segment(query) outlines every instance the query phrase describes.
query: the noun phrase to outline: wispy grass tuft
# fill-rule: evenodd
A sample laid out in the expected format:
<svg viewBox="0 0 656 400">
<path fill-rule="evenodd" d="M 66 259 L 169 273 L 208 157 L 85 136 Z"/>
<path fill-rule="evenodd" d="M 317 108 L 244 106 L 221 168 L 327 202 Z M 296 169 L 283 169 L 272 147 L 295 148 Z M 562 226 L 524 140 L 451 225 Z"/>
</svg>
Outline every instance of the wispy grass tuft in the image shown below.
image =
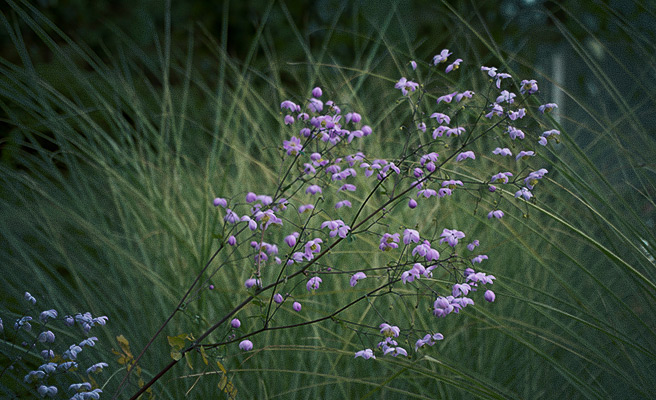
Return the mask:
<svg viewBox="0 0 656 400">
<path fill-rule="evenodd" d="M 171 48 L 171 26 L 159 27 L 155 55 L 145 52 L 116 30 L 116 43 L 108 43 L 106 54 L 97 54 L 69 38 L 27 2 L 7 2 L 11 10 L 0 14 L 0 23 L 15 45 L 15 54 L 0 58 L 0 104 L 3 132 L 0 171 L 0 264 L 3 272 L 1 308 L 17 308 L 13 300 L 28 290 L 55 308 L 109 315 L 110 320 L 98 343 L 109 362 L 119 334 L 126 336 L 136 352 L 145 345 L 215 249 L 216 221 L 211 199 L 219 194 L 241 196 L 247 191 L 265 192 L 275 186 L 280 143 L 286 136 L 278 114 L 280 100 L 300 96 L 319 84 L 367 117 L 379 139 L 367 143 L 369 154 L 393 154 L 401 124 L 392 84 L 406 73 L 409 59 L 426 62 L 444 47 L 467 54 L 481 64 L 502 66 L 518 77 L 530 71 L 546 91 L 562 91 L 566 99 L 558 113 L 562 142 L 545 162 L 554 163 L 540 200 L 505 217 L 514 220 L 481 239 L 483 251 L 491 256 L 486 271 L 497 276 L 497 300 L 491 307 L 474 309 L 447 321 L 426 317 L 412 322 L 417 326 L 451 333 L 429 353 L 404 360 L 381 357 L 364 368 L 352 359 L 363 338 L 336 319 L 319 325 L 258 335 L 259 349 L 247 357 L 230 347 L 221 356 L 239 396 L 257 398 L 541 398 L 647 398 L 656 396 L 656 235 L 656 171 L 651 109 L 656 109 L 653 78 L 656 49 L 647 34 L 633 27 L 620 11 L 603 5 L 603 10 L 620 33 L 633 39 L 631 48 L 642 67 L 620 57 L 613 45 L 591 35 L 605 62 L 571 30 L 587 28 L 571 11 L 569 25 L 551 19 L 568 47 L 569 62 L 589 72 L 586 79 L 599 91 L 595 96 L 552 79 L 549 72 L 534 69 L 535 60 L 494 40 L 475 12 L 467 14 L 445 2 L 426 11 L 444 16 L 435 22 L 435 32 L 459 32 L 436 40 L 416 35 L 400 22 L 408 20 L 401 6 L 380 17 L 360 18 L 343 28 L 348 16 L 366 14 L 365 6 L 338 9 L 328 25 L 314 32 L 302 32 L 284 3 L 268 2 L 262 10 L 255 34 L 243 61 L 230 56 L 227 46 L 229 1 L 222 6 L 224 26 L 218 39 L 202 26 L 189 31 L 185 48 Z M 204 296 L 166 329 L 168 335 L 200 331 L 231 306 L 241 293 L 242 270 L 232 264 L 211 279 L 218 290 Z M 176 377 L 155 387 L 161 397 L 180 398 L 193 387 L 190 397 L 215 397 L 221 376 L 216 369 L 178 369 Z M 459 222 L 478 233 L 486 216 L 456 206 L 431 210 L 436 224 Z M 18 25 L 34 31 L 53 57 L 47 65 L 33 63 Z M 170 360 L 169 349 L 164 338 L 149 351 L 141 365 L 148 378 Z M 321 293 L 302 300 L 309 310 L 354 294 L 329 286 Z M 297 42 L 287 44 L 297 52 L 276 47 L 271 20 L 284 21 Z M 339 256 L 344 265 L 386 262 L 379 254 L 356 254 L 347 249 Z M 376 318 L 376 310 L 369 306 L 359 315 L 344 315 L 365 325 Z M 354 63 L 349 66 L 336 54 L 347 39 Z M 118 382 L 120 373 L 106 384 L 109 394 Z M 295 312 L 283 305 L 282 322 Z M 319 46 L 312 45 L 313 35 L 322 39 Z M 654 9 L 641 5 L 652 17 Z M 479 78 L 466 76 L 476 86 Z"/>
</svg>

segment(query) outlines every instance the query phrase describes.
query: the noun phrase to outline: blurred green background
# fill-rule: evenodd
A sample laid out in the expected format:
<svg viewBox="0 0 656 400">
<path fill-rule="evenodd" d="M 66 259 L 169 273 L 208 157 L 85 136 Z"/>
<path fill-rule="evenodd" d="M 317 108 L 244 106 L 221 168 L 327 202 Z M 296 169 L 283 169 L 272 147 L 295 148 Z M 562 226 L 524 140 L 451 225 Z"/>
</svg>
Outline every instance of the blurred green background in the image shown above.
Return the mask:
<svg viewBox="0 0 656 400">
<path fill-rule="evenodd" d="M 443 48 L 450 48 L 470 66 L 494 65 L 540 83 L 541 98 L 557 102 L 561 108 L 554 115 L 563 133 L 563 144 L 550 157 L 549 189 L 531 209 L 529 219 L 515 218 L 481 239 L 491 260 L 487 267 L 498 279 L 497 302 L 438 325 L 448 339 L 426 356 L 403 360 L 379 358 L 375 363 L 353 362 L 352 353 L 361 349 L 354 334 L 328 323 L 309 329 L 262 335 L 256 341 L 270 344 L 248 359 L 230 349 L 219 355 L 241 398 L 653 398 L 656 355 L 655 287 L 656 103 L 656 7 L 649 1 L 359 1 L 97 2 L 44 0 L 35 2 L 3 1 L 1 8 L 0 64 L 0 256 L 3 321 L 21 311 L 20 297 L 27 290 L 52 307 L 110 316 L 97 347 L 117 373 L 108 381 L 106 391 L 112 393 L 122 375 L 111 349 L 118 349 L 116 335 L 125 335 L 137 353 L 148 341 L 216 247 L 217 216 L 209 201 L 220 194 L 271 190 L 274 179 L 265 167 L 278 161 L 277 147 L 288 135 L 280 124 L 279 105 L 283 99 L 301 99 L 317 84 L 360 111 L 375 131 L 387 133 L 367 149 L 383 155 L 394 149 L 396 131 L 394 82 L 406 73 L 408 60 L 428 62 Z M 201 331 L 245 293 L 230 283 L 243 280 L 243 271 L 233 267 L 214 282 L 221 290 L 204 296 L 168 327 L 166 335 Z M 217 376 L 205 376 L 195 385 L 195 372 L 180 366 L 154 387 L 159 398 L 191 398 L 223 397 Z M 167 343 L 161 336 L 142 363 L 145 377 L 151 376 L 170 360 Z M 335 288 L 303 301 L 311 311 L 346 295 Z M 459 209 L 473 232 L 481 231 L 480 215 Z M 482 78 L 463 74 L 459 84 L 473 85 Z M 439 223 L 455 220 L 456 210 L 437 217 Z M 418 323 L 431 328 L 437 321 L 428 317 Z"/>
</svg>

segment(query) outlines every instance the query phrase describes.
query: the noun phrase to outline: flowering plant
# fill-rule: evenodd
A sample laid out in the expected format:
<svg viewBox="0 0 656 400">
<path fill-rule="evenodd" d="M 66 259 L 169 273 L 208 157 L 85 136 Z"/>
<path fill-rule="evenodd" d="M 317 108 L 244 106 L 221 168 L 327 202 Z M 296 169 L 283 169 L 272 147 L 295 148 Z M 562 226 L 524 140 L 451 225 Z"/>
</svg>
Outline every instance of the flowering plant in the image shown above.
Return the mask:
<svg viewBox="0 0 656 400">
<path fill-rule="evenodd" d="M 62 316 L 55 308 L 40 312 L 36 318 L 26 314 L 16 318 L 13 328 L 4 326 L 0 317 L 0 333 L 8 346 L 3 348 L 2 353 L 3 359 L 0 371 L 0 382 L 13 377 L 13 381 L 20 381 L 20 375 L 25 374 L 22 378 L 24 386 L 4 393 L 11 393 L 19 399 L 28 395 L 53 398 L 62 395 L 73 400 L 99 399 L 102 391 L 92 376 L 101 373 L 108 364 L 104 362 L 99 362 L 88 365 L 92 358 L 86 356 L 90 348 L 95 346 L 99 338 L 89 335 L 93 327 L 106 325 L 108 316 L 93 317 L 90 312 L 69 314 Z M 76 330 L 85 338 L 68 346 L 61 346 L 62 339 L 58 339 L 53 331 L 57 332 L 72 329 Z M 37 298 L 25 291 L 24 300 L 31 308 L 36 309 Z"/>
<path fill-rule="evenodd" d="M 494 264 L 478 251 L 480 241 L 458 225 L 438 226 L 430 211 L 472 206 L 473 212 L 488 216 L 478 223 L 494 224 L 536 197 L 535 191 L 548 169 L 531 167 L 541 147 L 558 140 L 558 131 L 550 128 L 542 116 L 557 107 L 553 102 L 542 105 L 536 98 L 539 89 L 536 80 L 513 81 L 512 76 L 493 67 L 480 67 L 490 83 L 481 90 L 456 90 L 443 82 L 467 64 L 460 57 L 444 68 L 452 52 L 444 48 L 433 60 L 423 84 L 401 77 L 393 88 L 400 90 L 399 105 L 407 104 L 408 112 L 397 155 L 370 155 L 362 151 L 365 142 L 388 134 L 368 126 L 366 117 L 335 100 L 324 100 L 323 90 L 317 86 L 304 101 L 284 100 L 280 105 L 282 127 L 288 133 L 280 148 L 281 162 L 275 190 L 257 194 L 255 189 L 220 196 L 212 200 L 220 219 L 217 227 L 218 248 L 180 302 L 177 312 L 195 297 L 189 295 L 215 289 L 211 279 L 222 269 L 235 264 L 244 279 L 233 284 L 243 290 L 244 300 L 232 306 L 197 338 L 187 335 L 189 343 L 178 347 L 175 359 L 132 397 L 139 396 L 186 354 L 199 350 L 206 361 L 206 351 L 232 346 L 246 352 L 258 349 L 258 333 L 313 324 L 327 320 L 336 320 L 359 334 L 362 346 L 353 345 L 354 358 L 407 357 L 437 343 L 449 334 L 413 327 L 411 314 L 429 309 L 437 319 L 457 314 L 481 299 L 494 303 L 497 295 L 490 289 L 496 278 L 481 266 Z M 332 287 L 353 292 L 343 303 L 302 308 L 313 296 Z M 377 310 L 378 320 L 364 323 L 339 318 L 341 312 L 364 302 Z M 385 312 L 383 308 L 411 294 L 416 297 L 418 308 L 406 307 L 408 315 Z M 375 254 L 370 260 L 344 263 L 335 256 L 338 250 Z M 277 318 L 283 310 L 298 314 L 297 322 L 277 325 Z M 224 338 L 210 342 L 208 337 L 223 328 Z M 411 60 L 413 74 L 418 64 Z"/>
</svg>

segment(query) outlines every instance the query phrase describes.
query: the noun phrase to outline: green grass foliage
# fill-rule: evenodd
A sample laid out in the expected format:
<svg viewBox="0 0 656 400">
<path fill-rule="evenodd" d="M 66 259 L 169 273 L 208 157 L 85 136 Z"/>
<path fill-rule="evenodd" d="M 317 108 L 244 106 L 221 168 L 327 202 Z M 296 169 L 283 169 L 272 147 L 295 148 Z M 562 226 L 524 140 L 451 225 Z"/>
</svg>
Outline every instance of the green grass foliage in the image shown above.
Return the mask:
<svg viewBox="0 0 656 400">
<path fill-rule="evenodd" d="M 226 44 L 227 26 L 218 37 L 199 26 L 186 32 L 186 41 L 171 42 L 173 28 L 165 22 L 154 33 L 152 51 L 145 52 L 117 29 L 114 44 L 96 52 L 69 37 L 26 2 L 10 2 L 0 15 L 1 30 L 13 42 L 13 51 L 0 58 L 0 123 L 2 127 L 0 174 L 0 309 L 20 313 L 22 292 L 29 291 L 46 307 L 109 316 L 108 326 L 97 331 L 99 349 L 110 366 L 98 380 L 109 399 L 126 372 L 110 349 L 120 349 L 116 337 L 123 334 L 136 355 L 163 323 L 216 248 L 220 219 L 210 200 L 217 196 L 243 196 L 248 190 L 263 194 L 275 189 L 282 141 L 290 136 L 282 122 L 278 104 L 287 97 L 298 102 L 317 84 L 338 101 L 360 111 L 375 133 L 365 142 L 366 153 L 394 157 L 405 116 L 393 84 L 407 72 L 409 59 L 429 61 L 441 48 L 450 48 L 471 65 L 496 65 L 517 76 L 536 79 L 551 96 L 560 90 L 564 100 L 556 121 L 562 132 L 561 143 L 542 161 L 554 164 L 536 202 L 514 208 L 490 231 L 485 215 L 451 201 L 452 208 L 435 207 L 415 219 L 433 221 L 437 229 L 451 224 L 481 239 L 482 252 L 491 256 L 485 267 L 497 277 L 495 301 L 443 320 L 421 312 L 413 325 L 442 332 L 446 339 L 428 350 L 408 358 L 353 359 L 353 353 L 363 348 L 363 335 L 334 319 L 310 326 L 258 334 L 254 352 L 241 353 L 235 344 L 207 351 L 211 362 L 205 365 L 200 354 L 192 354 L 188 365 L 180 363 L 153 387 L 157 398 L 214 398 L 227 395 L 225 375 L 242 398 L 653 398 L 656 394 L 656 236 L 656 148 L 653 115 L 656 104 L 654 33 L 633 27 L 620 11 L 599 5 L 610 26 L 631 40 L 629 51 L 588 31 L 576 13 L 562 6 L 569 24 L 550 19 L 572 66 L 586 71 L 584 85 L 560 83 L 516 42 L 500 43 L 474 7 L 455 8 L 447 1 L 426 11 L 440 14 L 430 35 L 412 32 L 402 6 L 368 16 L 366 6 L 336 8 L 331 22 L 314 33 L 301 31 L 282 1 L 263 6 L 244 57 L 232 57 Z M 165 328 L 165 335 L 199 334 L 245 297 L 243 260 L 237 254 L 214 262 L 223 267 L 210 278 L 217 289 L 203 292 Z M 330 285 L 304 297 L 301 317 L 286 304 L 278 311 L 279 325 L 307 318 L 367 289 Z M 346 245 L 330 258 L 340 268 L 385 264 L 383 256 Z M 140 362 L 146 381 L 170 361 L 170 346 L 161 335 Z M 365 305 L 344 311 L 343 318 L 377 326 L 377 306 Z M 28 29 L 47 52 L 49 62 L 33 63 L 21 29 Z M 267 24 L 273 20 L 295 38 L 280 48 Z M 477 87 L 484 81 L 477 72 L 452 77 L 454 84 Z M 389 301 L 390 313 L 415 304 Z M 227 23 L 230 10 L 227 1 L 219 11 Z M 353 53 L 347 61 L 332 54 L 344 55 L 344 46 Z M 654 20 L 654 7 L 644 6 L 647 17 Z M 137 390 L 133 380 L 121 397 Z M 4 313 L 5 329 L 11 329 L 10 314 Z"/>
</svg>

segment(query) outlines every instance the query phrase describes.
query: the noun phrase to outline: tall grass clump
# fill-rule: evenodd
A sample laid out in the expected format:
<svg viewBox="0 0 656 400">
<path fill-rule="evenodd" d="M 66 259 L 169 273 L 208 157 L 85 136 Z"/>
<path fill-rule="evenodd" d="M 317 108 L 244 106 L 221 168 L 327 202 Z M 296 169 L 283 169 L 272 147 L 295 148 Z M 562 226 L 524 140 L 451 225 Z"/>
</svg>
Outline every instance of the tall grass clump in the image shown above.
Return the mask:
<svg viewBox="0 0 656 400">
<path fill-rule="evenodd" d="M 654 396 L 655 327 L 654 144 L 649 110 L 654 109 L 654 34 L 635 27 L 620 10 L 599 6 L 618 36 L 625 36 L 641 68 L 622 58 L 612 43 L 594 35 L 573 11 L 563 6 L 540 11 L 566 45 L 568 65 L 587 70 L 583 87 L 559 79 L 514 43 L 498 43 L 480 8 L 439 4 L 422 10 L 442 39 L 425 40 L 407 24 L 409 12 L 402 7 L 378 15 L 365 4 L 338 8 L 326 28 L 303 33 L 284 2 L 264 6 L 244 58 L 231 57 L 227 43 L 228 1 L 221 10 L 224 26 L 218 38 L 201 25 L 188 30 L 183 48 L 172 43 L 179 34 L 168 13 L 147 51 L 135 45 L 119 29 L 101 54 L 72 39 L 27 2 L 9 1 L 0 21 L 14 51 L 0 58 L 0 104 L 3 128 L 0 197 L 1 324 L 0 393 L 9 398 L 54 393 L 37 372 L 44 360 L 30 348 L 49 350 L 51 335 L 40 336 L 41 329 L 53 329 L 55 364 L 78 352 L 66 346 L 92 334 L 97 337 L 91 362 L 108 364 L 86 372 L 87 364 L 53 373 L 62 399 L 100 388 L 103 398 L 157 397 L 350 398 L 649 398 Z M 37 62 L 23 38 L 26 30 L 38 37 L 48 56 Z M 297 39 L 277 48 L 275 31 L 282 26 Z M 63 386 L 68 373 L 90 386 Z M 538 108 L 556 97 L 563 99 L 552 112 Z M 639 11 L 654 16 L 652 7 L 638 5 Z M 512 157 L 493 153 L 496 148 L 510 150 Z M 39 319 L 46 308 L 60 311 Z M 536 152 L 516 159 L 522 149 Z M 342 51 L 346 41 L 355 54 Z"/>
</svg>

